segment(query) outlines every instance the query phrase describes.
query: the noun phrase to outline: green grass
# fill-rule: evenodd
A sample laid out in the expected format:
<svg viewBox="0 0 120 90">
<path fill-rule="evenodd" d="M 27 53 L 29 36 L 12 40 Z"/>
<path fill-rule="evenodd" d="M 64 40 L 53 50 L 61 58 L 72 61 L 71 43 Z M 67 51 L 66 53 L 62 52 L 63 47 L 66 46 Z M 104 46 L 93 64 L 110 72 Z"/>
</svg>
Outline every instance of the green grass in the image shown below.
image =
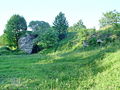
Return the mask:
<svg viewBox="0 0 120 90">
<path fill-rule="evenodd" d="M 116 42 L 111 44 L 106 47 L 95 47 L 81 48 L 73 50 L 66 50 L 48 53 L 49 54 L 43 54 L 23 55 L 4 55 L 0 56 L 0 90 L 120 90 L 120 42 Z"/>
<path fill-rule="evenodd" d="M 11 51 L 4 48 L 4 47 L 0 49 L 0 90 L 120 90 L 120 41 L 112 42 L 114 43 L 109 43 L 105 46 L 99 46 L 83 48 L 81 45 L 82 36 L 79 35 L 81 35 L 81 31 L 69 31 L 68 36 L 69 37 L 60 42 L 56 52 L 54 52 L 56 48 L 53 48 L 39 52 L 38 54 L 26 55 L 23 52 L 19 51 Z"/>
</svg>

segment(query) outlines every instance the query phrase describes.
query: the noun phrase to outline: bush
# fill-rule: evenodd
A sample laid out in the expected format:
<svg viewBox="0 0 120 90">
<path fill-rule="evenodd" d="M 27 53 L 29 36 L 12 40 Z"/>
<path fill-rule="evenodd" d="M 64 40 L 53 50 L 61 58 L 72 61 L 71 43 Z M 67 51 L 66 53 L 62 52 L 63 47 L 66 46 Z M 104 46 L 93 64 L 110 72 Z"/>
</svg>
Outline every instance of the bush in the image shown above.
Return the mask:
<svg viewBox="0 0 120 90">
<path fill-rule="evenodd" d="M 8 45 L 6 38 L 6 34 L 4 34 L 0 36 L 0 46 L 4 46 Z"/>
<path fill-rule="evenodd" d="M 120 40 L 120 30 L 114 30 L 111 28 L 112 29 L 102 30 L 98 31 L 98 32 L 93 34 L 90 36 L 89 37 L 87 40 L 88 44 L 93 46 L 102 45 L 106 45 L 117 40 Z"/>
<path fill-rule="evenodd" d="M 85 29 L 81 28 L 83 29 L 79 28 L 78 28 L 76 31 L 74 26 L 73 26 L 69 28 L 68 27 L 68 32 L 69 30 L 67 38 L 61 41 L 60 41 L 58 49 L 61 50 L 68 50 L 75 49 L 79 48 L 83 46 L 83 42 L 88 39 L 89 36 L 96 32 L 95 29 Z"/>
<path fill-rule="evenodd" d="M 33 41 L 38 43 L 36 44 L 44 48 L 48 48 L 52 47 L 57 44 L 58 40 L 58 38 L 57 34 L 55 30 L 51 28 L 50 28 L 46 30 L 42 30 L 45 31 L 41 33 L 41 31 L 39 32 L 37 32 L 37 38 Z"/>
</svg>

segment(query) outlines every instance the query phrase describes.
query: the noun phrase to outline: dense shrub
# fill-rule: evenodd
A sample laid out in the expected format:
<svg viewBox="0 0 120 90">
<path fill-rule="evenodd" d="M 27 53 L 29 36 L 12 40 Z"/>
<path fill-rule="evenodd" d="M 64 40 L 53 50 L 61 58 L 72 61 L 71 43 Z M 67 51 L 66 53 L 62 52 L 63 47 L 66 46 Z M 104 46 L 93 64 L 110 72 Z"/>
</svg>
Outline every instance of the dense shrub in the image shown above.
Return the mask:
<svg viewBox="0 0 120 90">
<path fill-rule="evenodd" d="M 0 36 L 0 46 L 4 46 L 8 45 L 7 41 L 6 34 L 4 34 Z"/>
<path fill-rule="evenodd" d="M 37 36 L 37 38 L 33 41 L 38 43 L 36 44 L 44 48 L 48 48 L 52 47 L 57 44 L 58 40 L 58 36 L 56 35 L 58 35 L 56 31 L 52 28 L 50 28 L 46 30 L 44 28 L 41 34 L 41 30 L 40 32 L 37 32 L 37 34 L 35 33 L 33 34 L 36 34 Z"/>
<path fill-rule="evenodd" d="M 75 49 L 79 48 L 83 46 L 83 42 L 89 38 L 89 36 L 96 32 L 96 30 L 94 29 L 84 29 L 82 28 L 81 30 L 81 27 L 76 30 L 75 31 L 75 27 L 73 26 L 68 28 L 68 33 L 67 38 L 61 41 L 60 41 L 59 45 L 58 50 L 65 50 L 70 49 L 68 50 Z"/>
<path fill-rule="evenodd" d="M 87 40 L 88 44 L 93 46 L 102 45 L 106 45 L 117 40 L 120 40 L 120 30 L 116 30 L 108 29 L 106 30 L 101 30 L 96 33 L 95 33 L 90 36 L 89 37 Z"/>
</svg>

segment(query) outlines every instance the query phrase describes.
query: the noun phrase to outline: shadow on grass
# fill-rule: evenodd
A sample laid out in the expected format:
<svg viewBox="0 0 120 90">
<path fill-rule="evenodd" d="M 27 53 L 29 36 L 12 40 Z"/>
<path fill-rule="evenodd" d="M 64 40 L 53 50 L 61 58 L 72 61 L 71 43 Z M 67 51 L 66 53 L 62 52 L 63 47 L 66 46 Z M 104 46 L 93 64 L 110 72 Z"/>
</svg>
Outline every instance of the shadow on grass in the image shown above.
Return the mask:
<svg viewBox="0 0 120 90">
<path fill-rule="evenodd" d="M 91 71 L 93 74 L 94 75 L 95 75 L 100 72 L 104 71 L 106 68 L 99 65 L 99 63 L 96 63 L 100 61 L 102 62 L 103 58 L 104 60 L 105 55 L 109 53 L 113 53 L 119 50 L 120 48 L 120 46 L 119 48 L 116 42 L 116 44 L 112 44 L 104 47 L 99 47 L 95 48 L 97 47 L 92 47 L 91 49 L 91 47 L 83 49 L 84 48 L 82 48 L 78 50 L 65 53 L 64 53 L 60 55 L 62 58 L 56 60 L 55 59 L 53 63 L 57 64 L 62 63 L 66 64 L 66 66 L 72 63 L 76 65 L 79 65 L 79 67 L 84 67 L 88 66 Z M 95 53 L 89 55 L 85 57 L 84 58 L 81 54 L 79 57 L 79 54 L 77 55 L 73 55 L 79 53 L 81 53 L 86 52 L 87 55 L 87 52 L 90 52 L 92 51 L 94 52 L 95 50 Z"/>
<path fill-rule="evenodd" d="M 86 49 L 80 48 L 79 50 L 71 51 L 66 53 L 58 54 L 58 58 L 56 54 L 52 56 L 42 56 L 42 55 L 38 57 L 38 55 L 34 55 L 29 56 L 29 58 L 25 61 L 28 63 L 27 67 L 30 71 L 29 70 L 27 74 L 27 71 L 23 72 L 23 68 L 20 72 L 24 73 L 22 74 L 24 75 L 20 74 L 19 75 L 18 77 L 22 77 L 27 76 L 25 77 L 34 79 L 32 78 L 38 79 L 38 83 L 37 81 L 30 83 L 32 82 L 27 82 L 27 85 L 32 86 L 30 85 L 37 84 L 33 87 L 37 87 L 39 84 L 41 80 L 46 80 L 46 82 L 41 84 L 41 87 L 48 87 L 50 82 L 51 85 L 55 85 L 55 88 L 60 86 L 64 86 L 65 88 L 68 86 L 65 86 L 66 83 L 70 85 L 72 85 L 71 86 L 73 90 L 79 86 L 79 81 L 81 82 L 86 80 L 86 82 L 88 78 L 89 80 L 90 75 L 94 77 L 95 76 L 99 73 L 105 71 L 105 70 L 106 69 L 98 64 L 102 64 L 98 62 L 103 60 L 106 54 L 111 53 L 113 53 L 120 49 L 119 45 L 115 44 L 117 45 L 110 45 L 106 47 L 94 47 L 84 48 Z M 44 63 L 42 65 L 40 64 L 36 64 L 37 61 L 39 63 L 40 60 L 40 63 Z M 85 88 L 83 89 L 87 90 L 90 88 Z M 57 84 L 56 85 L 56 80 L 58 80 Z M 94 85 L 94 81 L 93 83 L 90 85 Z M 15 76 L 14 74 L 12 77 Z M 49 90 L 51 87 L 50 85 Z M 31 58 L 32 58 L 31 61 L 30 58 Z M 23 61 L 25 62 L 24 59 Z M 70 89 L 65 89 L 68 90 Z M 34 58 L 32 57 L 34 56 Z M 29 63 L 29 59 L 30 61 Z M 25 70 L 27 70 L 26 68 Z M 34 60 L 35 59 L 37 60 Z M 52 61 L 49 61 L 50 60 Z M 47 62 L 49 63 L 46 63 Z M 30 65 L 31 64 L 33 65 Z"/>
</svg>

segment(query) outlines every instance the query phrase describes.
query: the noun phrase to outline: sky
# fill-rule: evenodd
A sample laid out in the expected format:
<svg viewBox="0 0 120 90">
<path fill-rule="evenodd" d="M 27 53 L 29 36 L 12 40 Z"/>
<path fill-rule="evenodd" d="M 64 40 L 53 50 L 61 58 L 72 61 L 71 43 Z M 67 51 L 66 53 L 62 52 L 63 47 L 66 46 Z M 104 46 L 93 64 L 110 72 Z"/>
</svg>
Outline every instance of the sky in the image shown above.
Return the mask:
<svg viewBox="0 0 120 90">
<path fill-rule="evenodd" d="M 0 0 L 0 35 L 2 35 L 8 20 L 9 20 L 12 15 L 17 14 L 21 15 L 22 16 L 26 19 L 28 25 L 30 21 L 34 20 L 45 21 L 52 25 L 57 14 L 58 16 L 59 12 L 61 12 L 65 13 L 65 15 L 68 21 L 70 26 L 71 26 L 76 23 L 81 19 L 82 19 L 84 23 L 87 27 L 87 28 L 91 28 L 96 27 L 94 28 L 99 28 L 99 20 L 102 16 L 102 12 L 103 13 L 107 11 L 113 10 L 115 9 L 120 12 L 120 0 Z"/>
</svg>

